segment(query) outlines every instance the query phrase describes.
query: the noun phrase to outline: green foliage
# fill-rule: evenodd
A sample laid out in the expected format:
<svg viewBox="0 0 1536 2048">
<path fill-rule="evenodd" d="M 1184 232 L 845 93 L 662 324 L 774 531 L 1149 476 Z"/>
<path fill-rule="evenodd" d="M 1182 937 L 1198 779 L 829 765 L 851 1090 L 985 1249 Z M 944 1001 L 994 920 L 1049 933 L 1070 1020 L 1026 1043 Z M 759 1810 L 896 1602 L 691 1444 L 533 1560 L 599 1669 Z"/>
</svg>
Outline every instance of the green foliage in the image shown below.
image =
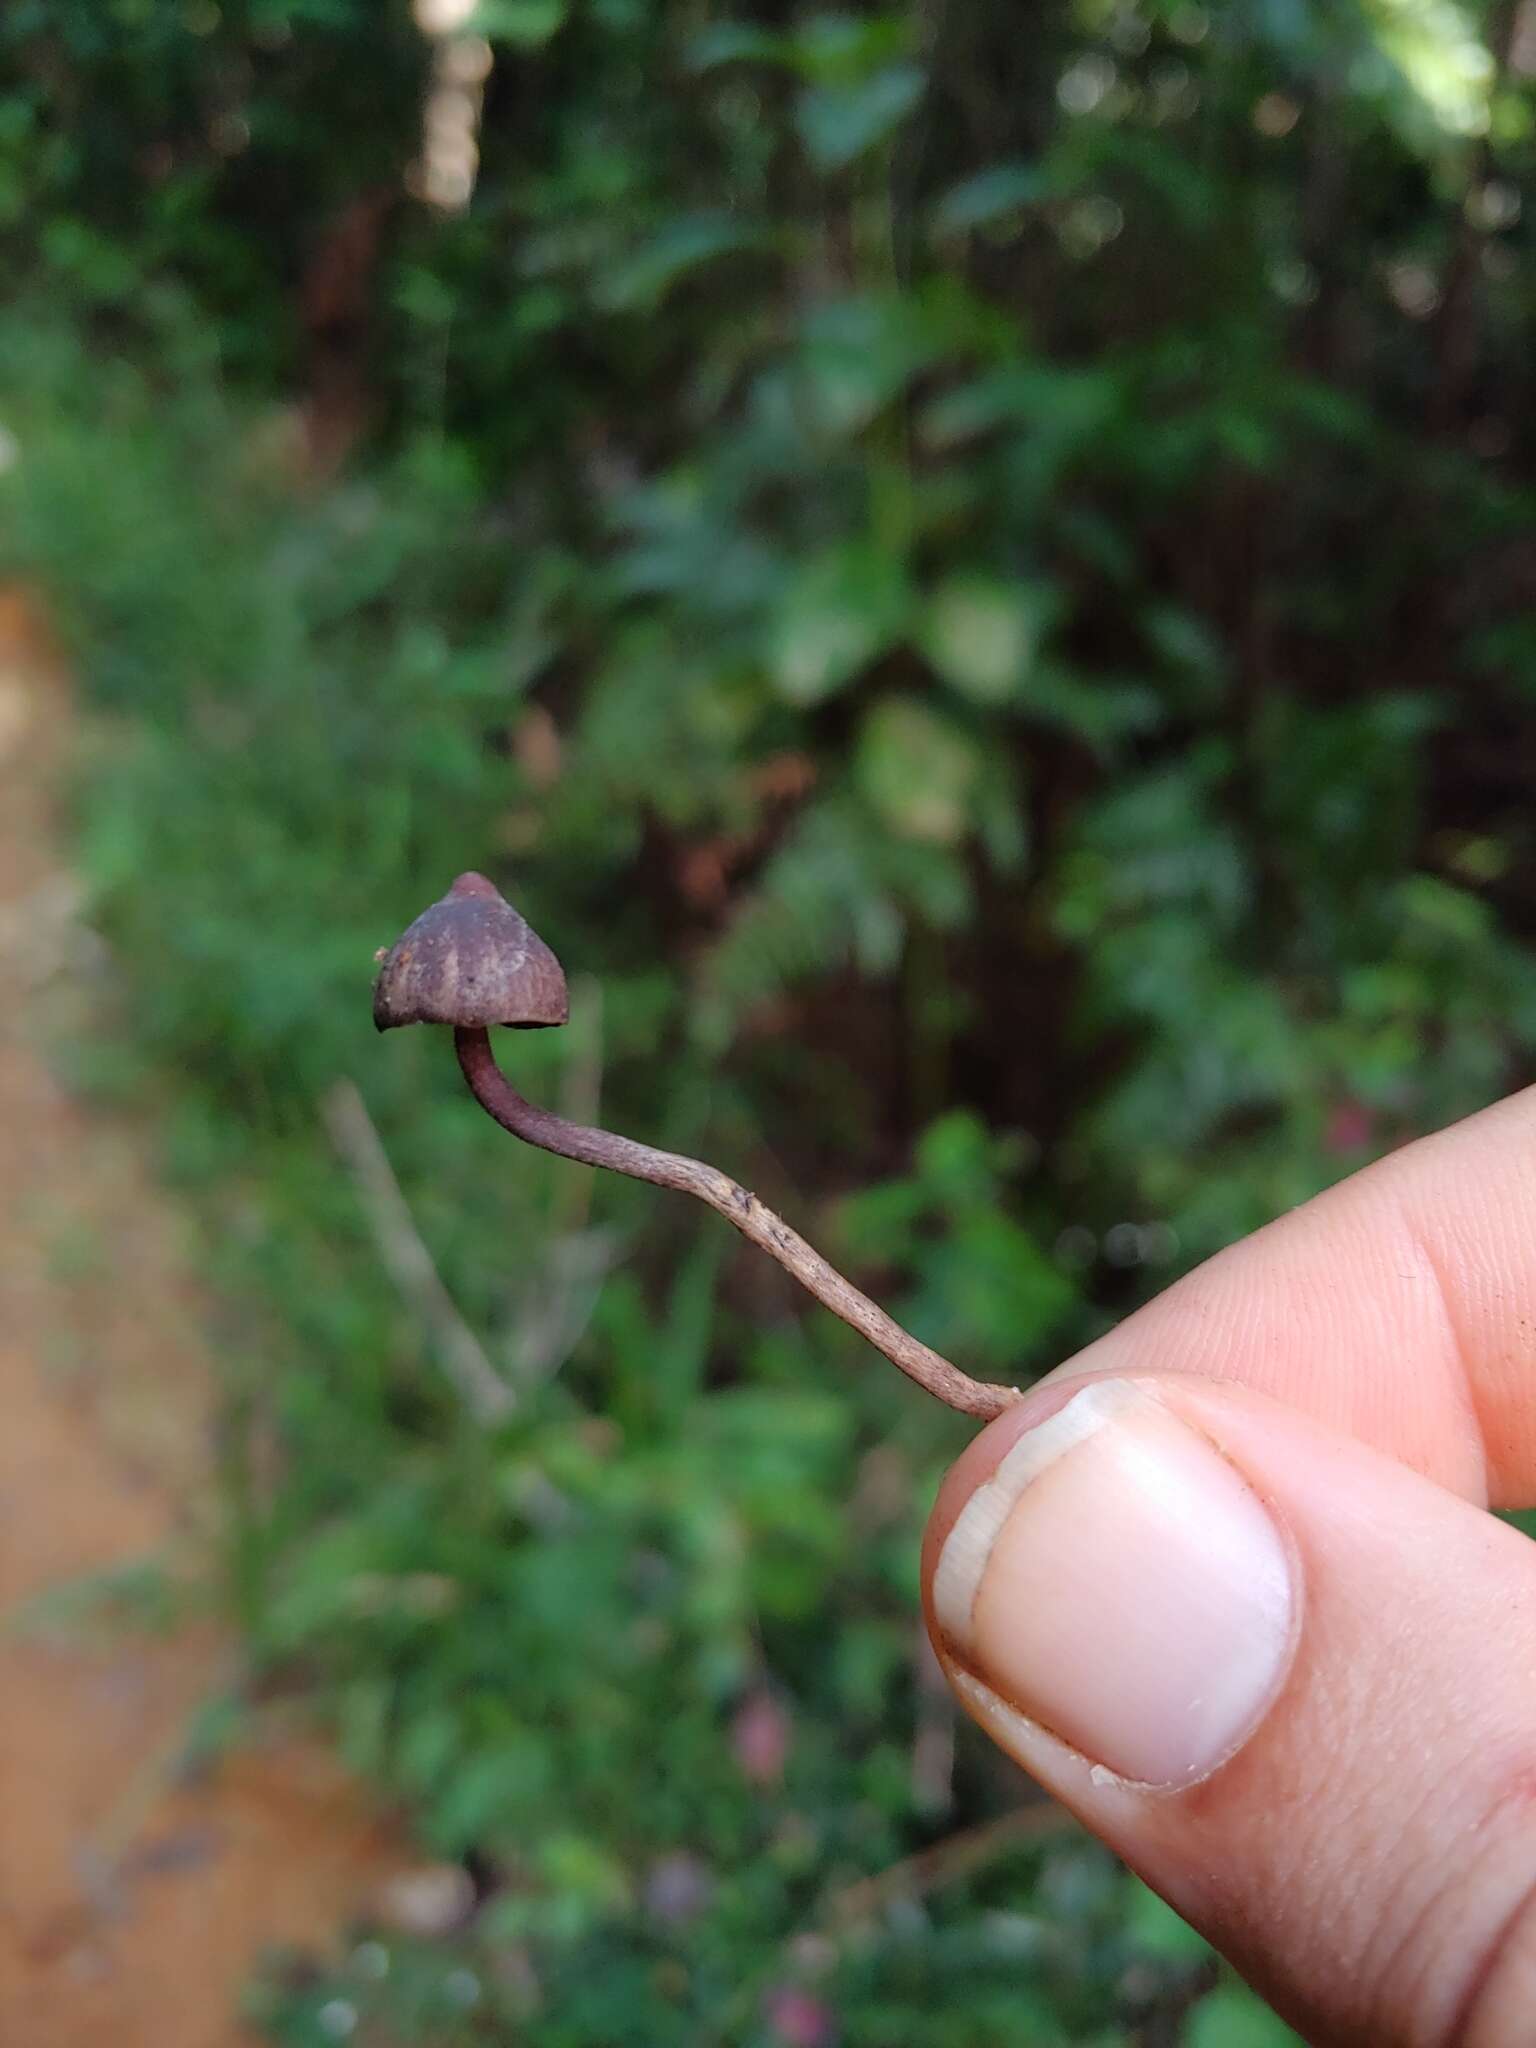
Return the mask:
<svg viewBox="0 0 1536 2048">
<path fill-rule="evenodd" d="M 455 1942 L 361 1946 L 335 1978 L 274 1982 L 262 2010 L 277 2039 L 391 2041 L 997 2043 L 1280 2039 L 1105 1859 L 1074 1840 L 1018 1848 L 966 1882 L 833 1934 L 847 1886 L 1012 1796 L 965 1743 L 953 1786 L 917 1785 L 916 1544 L 923 1505 L 963 1433 L 752 1262 L 714 1221 L 512 1148 L 462 1100 L 442 1044 L 368 1026 L 369 958 L 461 867 L 492 870 L 574 970 L 574 1027 L 515 1047 L 528 1091 L 729 1165 L 845 1256 L 927 1339 L 993 1377 L 1028 1378 L 1176 1271 L 1362 1161 L 1528 1074 L 1536 1032 L 1526 762 L 1536 741 L 1536 659 L 1525 580 L 1536 448 L 1529 425 L 1531 92 L 1471 9 L 1055 4 L 1022 37 L 1009 9 L 745 7 L 729 19 L 633 0 L 482 0 L 468 28 L 488 45 L 474 203 L 437 213 L 410 198 L 435 57 L 405 8 L 347 0 L 15 0 L 0 19 L 0 240 L 19 305 L 0 344 L 0 550 L 51 594 L 95 713 L 75 813 L 93 909 L 122 976 L 123 1038 L 79 1053 L 99 1084 L 165 1095 L 168 1169 L 196 1192 L 231 1383 L 224 1571 L 256 1672 L 301 1688 L 437 1854 L 471 1861 L 485 1902 Z M 515 1410 L 492 1428 L 466 1414 L 432 1329 L 394 1295 L 365 1199 L 328 1139 L 322 1108 L 346 1076 L 361 1088 L 430 1254 Z"/>
</svg>

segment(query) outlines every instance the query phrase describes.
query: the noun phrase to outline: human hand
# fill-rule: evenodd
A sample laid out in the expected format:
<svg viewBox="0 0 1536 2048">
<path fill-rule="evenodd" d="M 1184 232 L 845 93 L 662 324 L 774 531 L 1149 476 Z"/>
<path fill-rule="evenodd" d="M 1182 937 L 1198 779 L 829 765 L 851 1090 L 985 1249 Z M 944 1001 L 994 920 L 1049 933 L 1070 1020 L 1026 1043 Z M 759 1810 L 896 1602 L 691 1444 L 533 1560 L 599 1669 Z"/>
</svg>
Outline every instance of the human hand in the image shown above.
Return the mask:
<svg viewBox="0 0 1536 2048">
<path fill-rule="evenodd" d="M 1529 2048 L 1536 2040 L 1536 1544 L 1482 1510 L 1536 1504 L 1536 1089 L 1374 1165 L 1206 1264 L 1055 1373 L 976 1437 L 945 1480 L 923 1553 L 928 1624 L 952 1684 L 977 1723 L 1212 1941 L 1310 2042 L 1405 2048 Z"/>
</svg>

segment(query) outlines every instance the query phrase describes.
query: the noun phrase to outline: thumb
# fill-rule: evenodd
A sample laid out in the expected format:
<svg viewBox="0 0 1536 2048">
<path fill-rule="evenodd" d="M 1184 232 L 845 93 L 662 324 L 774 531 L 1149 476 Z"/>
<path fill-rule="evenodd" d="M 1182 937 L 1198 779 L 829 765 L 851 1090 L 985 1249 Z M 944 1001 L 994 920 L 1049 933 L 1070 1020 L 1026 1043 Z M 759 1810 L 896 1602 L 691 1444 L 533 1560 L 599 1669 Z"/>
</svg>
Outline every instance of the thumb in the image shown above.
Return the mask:
<svg viewBox="0 0 1536 2048">
<path fill-rule="evenodd" d="M 923 1573 L 931 1633 L 957 1693 L 979 1724 L 1222 1950 L 1310 2041 L 1398 2048 L 1515 2048 L 1536 2036 L 1536 1545 L 1384 1455 L 1238 1385 L 1162 1376 L 1052 1383 L 997 1420 L 973 1443 L 946 1480 L 929 1529 Z"/>
</svg>

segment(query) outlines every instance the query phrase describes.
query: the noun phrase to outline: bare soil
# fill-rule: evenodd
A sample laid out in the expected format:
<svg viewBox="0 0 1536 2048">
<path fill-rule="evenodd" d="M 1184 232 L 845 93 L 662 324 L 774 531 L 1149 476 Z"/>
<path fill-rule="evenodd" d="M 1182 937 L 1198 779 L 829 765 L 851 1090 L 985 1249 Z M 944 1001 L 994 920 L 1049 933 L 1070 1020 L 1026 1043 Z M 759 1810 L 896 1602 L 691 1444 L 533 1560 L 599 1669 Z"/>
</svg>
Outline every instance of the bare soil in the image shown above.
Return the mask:
<svg viewBox="0 0 1536 2048">
<path fill-rule="evenodd" d="M 233 2048 L 252 2039 L 238 2019 L 241 1984 L 271 1944 L 323 1945 L 410 1862 L 401 1843 L 319 1744 L 277 1732 L 198 1777 L 185 1764 L 190 1717 L 219 1686 L 232 1652 L 211 1628 L 155 1639 L 84 1623 L 38 1628 L 36 1598 L 74 1579 L 195 1541 L 211 1520 L 212 1373 L 200 1339 L 201 1307 L 176 1209 L 154 1182 L 144 1130 L 72 1098 L 46 1054 L 61 1008 L 90 1001 L 90 940 L 73 915 L 77 894 L 60 849 L 56 801 L 74 718 L 65 679 L 24 597 L 0 590 L 0 2029 L 2 2048 Z"/>
</svg>

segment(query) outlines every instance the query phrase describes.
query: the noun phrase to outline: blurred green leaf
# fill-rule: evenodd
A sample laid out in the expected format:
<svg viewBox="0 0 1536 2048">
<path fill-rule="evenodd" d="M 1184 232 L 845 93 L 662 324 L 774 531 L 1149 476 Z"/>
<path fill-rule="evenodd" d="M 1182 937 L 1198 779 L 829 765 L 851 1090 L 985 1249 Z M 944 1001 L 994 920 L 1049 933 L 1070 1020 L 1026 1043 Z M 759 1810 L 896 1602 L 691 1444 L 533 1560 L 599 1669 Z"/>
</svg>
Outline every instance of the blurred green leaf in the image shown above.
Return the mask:
<svg viewBox="0 0 1536 2048">
<path fill-rule="evenodd" d="M 901 635 L 908 617 L 909 593 L 901 565 L 876 546 L 854 541 L 804 563 L 787 586 L 773 627 L 770 657 L 777 685 L 784 698 L 798 704 L 814 704 L 856 677 Z"/>
<path fill-rule="evenodd" d="M 817 306 L 805 321 L 795 368 L 816 423 L 830 433 L 846 435 L 865 427 L 940 350 L 936 349 L 908 304 L 896 298 L 870 294 L 837 298 Z"/>
<path fill-rule="evenodd" d="M 972 799 L 983 766 L 978 749 L 966 733 L 914 698 L 887 698 L 870 708 L 863 723 L 853 768 L 860 788 L 875 811 L 897 834 L 917 840 L 953 846 L 966 834 L 972 822 Z"/>
<path fill-rule="evenodd" d="M 618 311 L 654 310 L 674 285 L 720 256 L 765 247 L 768 239 L 761 230 L 722 215 L 701 215 L 674 220 L 601 282 L 601 301 Z"/>
<path fill-rule="evenodd" d="M 953 575 L 940 583 L 929 598 L 918 638 L 938 673 L 963 695 L 983 704 L 1002 704 L 1015 696 L 1034 659 L 1046 606 L 1041 592 L 1029 586 L 975 574 Z"/>
<path fill-rule="evenodd" d="M 1301 2048 L 1300 2039 L 1253 1993 L 1240 1985 L 1227 1984 L 1200 2001 L 1193 2011 L 1184 2037 L 1188 2048 Z"/>
<path fill-rule="evenodd" d="M 807 88 L 797 99 L 795 113 L 797 127 L 810 159 L 822 170 L 842 170 L 894 133 L 916 108 L 927 85 L 923 71 L 915 65 L 892 65 L 866 79 L 850 84 Z"/>
<path fill-rule="evenodd" d="M 1132 1895 L 1127 1921 L 1127 1934 L 1138 1949 L 1176 1961 L 1193 1961 L 1210 1956 L 1209 1946 L 1176 1911 L 1148 1887 L 1136 1880 L 1130 1880 Z"/>
<path fill-rule="evenodd" d="M 691 67 L 701 72 L 732 62 L 767 62 L 787 60 L 792 47 L 786 39 L 761 28 L 742 22 L 718 22 L 699 32 L 689 44 L 687 53 Z"/>
<path fill-rule="evenodd" d="M 884 73 L 892 59 L 905 53 L 911 46 L 914 25 L 902 8 L 885 6 L 861 14 L 845 10 L 816 11 L 802 18 L 789 44 L 795 64 L 805 76 L 822 86 L 854 86 Z"/>
<path fill-rule="evenodd" d="M 944 194 L 933 210 L 932 227 L 940 235 L 960 234 L 1008 219 L 1048 194 L 1051 184 L 1040 163 L 1019 161 L 993 165 L 961 181 Z"/>
<path fill-rule="evenodd" d="M 548 42 L 564 24 L 569 11 L 569 0 L 476 0 L 469 26 L 490 40 L 528 48 L 537 48 Z"/>
</svg>

